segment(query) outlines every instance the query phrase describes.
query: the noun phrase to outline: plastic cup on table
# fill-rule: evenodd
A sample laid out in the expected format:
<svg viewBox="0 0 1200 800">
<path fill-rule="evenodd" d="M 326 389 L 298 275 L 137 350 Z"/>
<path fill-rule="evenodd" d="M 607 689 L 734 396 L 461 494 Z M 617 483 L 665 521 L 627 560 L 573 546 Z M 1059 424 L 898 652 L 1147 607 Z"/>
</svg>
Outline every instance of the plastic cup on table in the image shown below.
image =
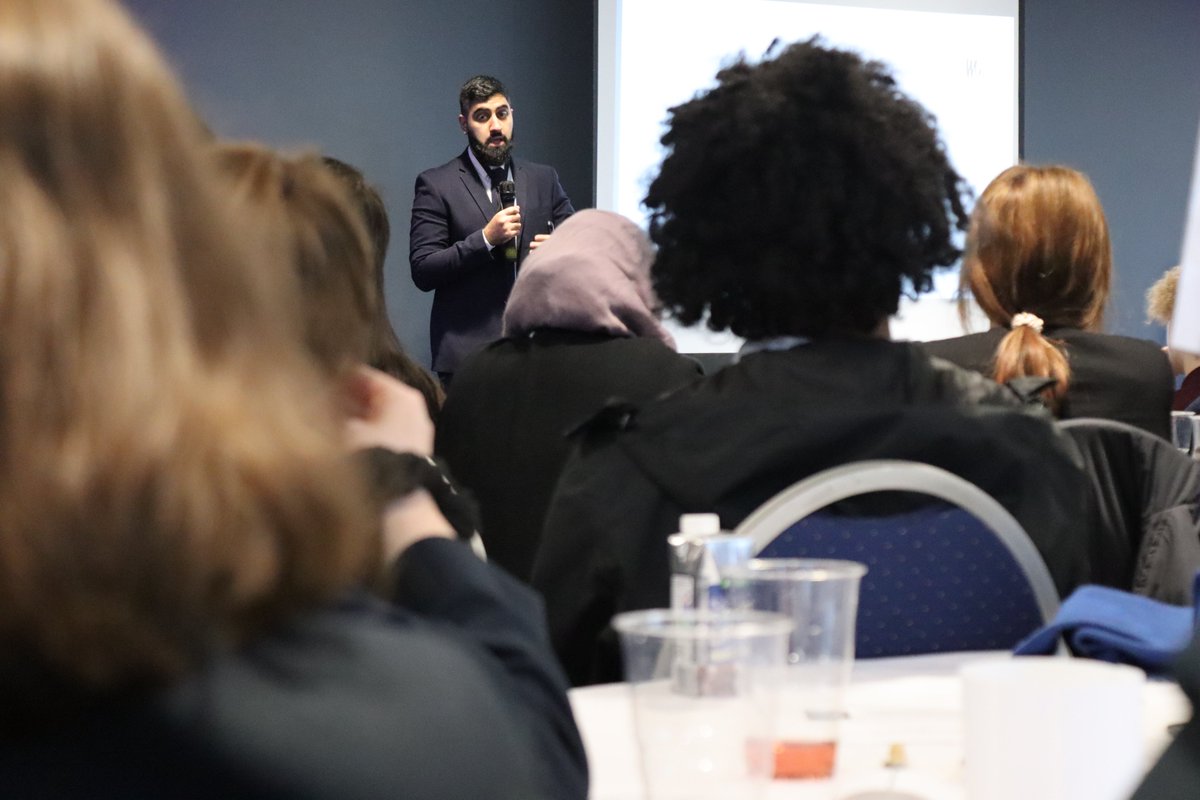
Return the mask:
<svg viewBox="0 0 1200 800">
<path fill-rule="evenodd" d="M 780 615 L 754 611 L 714 611 L 691 609 L 638 611 L 618 615 L 612 622 L 621 639 L 627 682 L 630 688 L 646 799 L 651 800 L 722 800 L 761 797 L 770 777 L 770 744 L 774 739 L 781 664 L 785 664 L 790 621 Z"/>
<path fill-rule="evenodd" d="M 788 648 L 788 661 L 782 680 L 778 730 L 772 753 L 773 777 L 777 780 L 795 780 L 828 783 L 834 772 L 840 723 L 845 715 L 846 692 L 853 664 L 859 583 L 867 567 L 853 561 L 805 559 L 757 559 L 740 569 L 731 569 L 726 576 L 733 607 L 781 613 L 791 620 Z"/>
</svg>

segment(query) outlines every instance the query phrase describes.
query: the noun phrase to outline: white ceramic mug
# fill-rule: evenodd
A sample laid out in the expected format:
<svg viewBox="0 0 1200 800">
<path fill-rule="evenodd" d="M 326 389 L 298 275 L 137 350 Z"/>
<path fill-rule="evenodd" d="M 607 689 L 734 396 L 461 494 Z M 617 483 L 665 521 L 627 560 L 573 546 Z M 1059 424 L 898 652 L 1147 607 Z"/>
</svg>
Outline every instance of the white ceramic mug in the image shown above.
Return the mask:
<svg viewBox="0 0 1200 800">
<path fill-rule="evenodd" d="M 1143 694 L 1145 675 L 1135 667 L 1072 658 L 1050 657 L 1019 657 L 971 664 L 963 668 L 967 797 L 973 800 L 1114 800 L 1127 798 L 1144 771 Z"/>
</svg>

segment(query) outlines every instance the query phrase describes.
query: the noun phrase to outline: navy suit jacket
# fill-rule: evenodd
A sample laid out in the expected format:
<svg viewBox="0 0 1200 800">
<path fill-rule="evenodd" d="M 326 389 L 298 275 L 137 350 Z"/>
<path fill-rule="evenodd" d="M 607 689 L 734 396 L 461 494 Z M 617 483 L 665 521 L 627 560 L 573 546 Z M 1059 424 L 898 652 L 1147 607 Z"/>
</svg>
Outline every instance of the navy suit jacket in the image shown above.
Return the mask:
<svg viewBox="0 0 1200 800">
<path fill-rule="evenodd" d="M 487 192 L 466 151 L 446 164 L 421 172 L 416 181 L 410 229 L 410 266 L 414 284 L 423 291 L 435 291 L 430 325 L 433 370 L 453 373 L 466 356 L 500 336 L 502 313 L 520 265 L 529 252 L 529 244 L 535 234 L 548 231 L 547 222 L 560 223 L 575 212 L 552 167 L 512 158 L 513 178 L 522 219 L 516 268 L 505 263 L 501 246 L 489 252 L 481 231 L 499 208 L 488 200 Z"/>
</svg>

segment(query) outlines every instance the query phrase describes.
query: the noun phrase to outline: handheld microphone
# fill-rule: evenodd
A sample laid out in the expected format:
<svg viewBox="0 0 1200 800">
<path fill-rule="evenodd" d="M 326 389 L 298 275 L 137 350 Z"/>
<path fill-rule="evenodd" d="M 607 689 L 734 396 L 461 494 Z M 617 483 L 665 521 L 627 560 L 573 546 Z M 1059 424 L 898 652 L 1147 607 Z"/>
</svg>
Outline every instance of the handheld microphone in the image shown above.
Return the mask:
<svg viewBox="0 0 1200 800">
<path fill-rule="evenodd" d="M 498 183 L 497 188 L 499 195 L 502 208 L 508 208 L 515 205 L 515 183 L 509 179 Z M 515 262 L 517 258 L 517 248 L 516 237 L 509 240 L 505 247 L 504 254 L 506 261 L 511 262 Z"/>
</svg>

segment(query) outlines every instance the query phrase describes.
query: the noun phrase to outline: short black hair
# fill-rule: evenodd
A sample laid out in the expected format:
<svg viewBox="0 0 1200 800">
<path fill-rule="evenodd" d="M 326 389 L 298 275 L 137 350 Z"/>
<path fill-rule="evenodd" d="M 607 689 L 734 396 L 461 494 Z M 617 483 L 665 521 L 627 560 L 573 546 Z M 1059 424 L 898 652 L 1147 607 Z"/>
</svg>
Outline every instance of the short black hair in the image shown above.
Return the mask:
<svg viewBox="0 0 1200 800">
<path fill-rule="evenodd" d="M 668 153 L 646 196 L 651 238 L 659 248 L 652 279 L 661 302 L 684 324 L 695 324 L 708 314 L 708 326 L 754 340 L 775 336 L 870 332 L 897 309 L 902 291 L 929 291 L 934 267 L 953 264 L 961 254 L 953 233 L 968 223 L 961 196 L 963 181 L 950 164 L 931 115 L 899 90 L 886 67 L 849 52 L 825 47 L 816 36 L 754 66 L 741 59 L 717 72 L 717 86 L 670 110 L 668 130 L 661 140 Z"/>
<path fill-rule="evenodd" d="M 494 95 L 499 94 L 509 97 L 508 93 L 504 85 L 497 78 L 487 75 L 476 75 L 465 82 L 460 89 L 459 96 L 460 113 L 465 116 L 472 105 L 486 100 Z"/>
</svg>

